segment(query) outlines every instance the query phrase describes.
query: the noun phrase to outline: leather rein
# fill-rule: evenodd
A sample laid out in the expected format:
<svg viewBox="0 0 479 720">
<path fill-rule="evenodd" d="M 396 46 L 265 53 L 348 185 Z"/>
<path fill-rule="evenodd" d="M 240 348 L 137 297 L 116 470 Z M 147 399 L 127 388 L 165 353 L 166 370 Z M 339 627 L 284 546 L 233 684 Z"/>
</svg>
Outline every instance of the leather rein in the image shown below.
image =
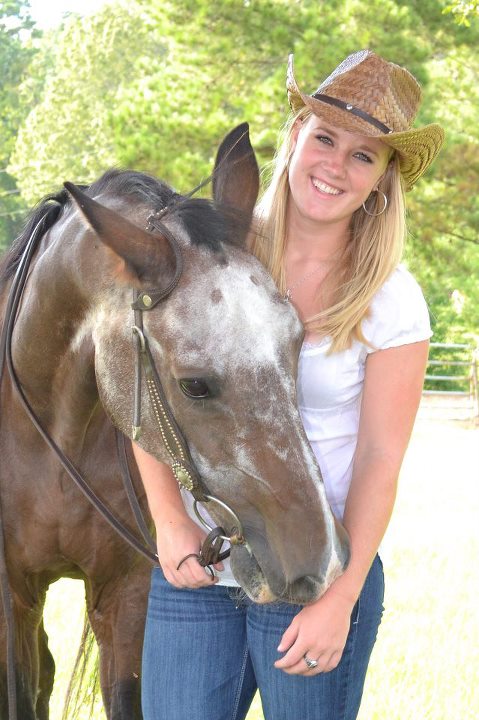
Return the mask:
<svg viewBox="0 0 479 720">
<path fill-rule="evenodd" d="M 144 374 L 150 401 L 162 440 L 170 458 L 170 466 L 180 486 L 191 492 L 194 498 L 194 510 L 199 520 L 209 532 L 199 552 L 187 556 L 180 561 L 178 568 L 192 555 L 213 576 L 212 565 L 229 556 L 231 548 L 221 549 L 225 541 L 233 545 L 246 544 L 240 520 L 229 506 L 209 493 L 196 469 L 185 440 L 167 400 L 149 345 L 143 322 L 143 313 L 152 310 L 174 290 L 182 276 L 183 262 L 178 243 L 165 226 L 158 221 L 169 208 L 150 214 L 146 231 L 159 231 L 167 240 L 175 253 L 176 265 L 174 277 L 165 289 L 136 293 L 132 305 L 135 320 L 132 329 L 136 343 L 136 350 L 132 439 L 137 440 L 141 433 L 142 374 Z M 26 396 L 15 370 L 12 357 L 12 337 L 16 319 L 27 280 L 31 261 L 44 231 L 46 213 L 37 223 L 22 254 L 10 289 L 0 341 L 0 387 L 5 366 L 23 407 L 35 427 L 67 473 L 88 500 L 117 533 L 131 546 L 150 561 L 158 563 L 155 545 L 142 514 L 134 489 L 129 468 L 124 435 L 116 430 L 118 455 L 127 496 L 146 546 L 128 528 L 124 527 L 92 489 L 42 425 Z M 15 634 L 13 612 L 13 600 L 8 580 L 2 512 L 0 506 L 0 585 L 7 632 L 7 677 L 9 720 L 17 720 L 15 665 Z M 200 514 L 198 503 L 216 504 L 232 518 L 233 525 L 229 536 L 221 526 L 212 528 Z"/>
</svg>

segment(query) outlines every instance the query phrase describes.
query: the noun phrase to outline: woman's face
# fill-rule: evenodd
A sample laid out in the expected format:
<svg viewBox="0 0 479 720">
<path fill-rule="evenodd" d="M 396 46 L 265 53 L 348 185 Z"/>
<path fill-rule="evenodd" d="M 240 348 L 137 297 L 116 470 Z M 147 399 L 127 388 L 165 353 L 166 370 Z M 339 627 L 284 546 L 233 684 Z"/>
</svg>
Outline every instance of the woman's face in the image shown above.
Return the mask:
<svg viewBox="0 0 479 720">
<path fill-rule="evenodd" d="M 346 231 L 353 214 L 376 188 L 387 166 L 390 155 L 390 149 L 378 139 L 355 134 L 330 126 L 317 116 L 313 115 L 302 122 L 298 120 L 293 137 L 293 152 L 289 168 L 290 202 L 290 217 L 320 223 L 343 224 Z"/>
</svg>

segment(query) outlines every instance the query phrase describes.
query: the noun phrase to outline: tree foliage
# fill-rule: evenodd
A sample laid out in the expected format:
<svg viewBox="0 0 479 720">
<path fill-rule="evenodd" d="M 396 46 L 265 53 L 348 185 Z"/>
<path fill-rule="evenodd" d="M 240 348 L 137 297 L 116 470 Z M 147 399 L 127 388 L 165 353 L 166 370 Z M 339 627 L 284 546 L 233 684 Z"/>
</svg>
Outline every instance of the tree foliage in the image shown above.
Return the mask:
<svg viewBox="0 0 479 720">
<path fill-rule="evenodd" d="M 479 2 L 474 1 L 470 2 L 465 0 L 456 0 L 444 9 L 444 12 L 453 14 L 457 23 L 461 25 L 462 24 L 469 27 L 471 23 L 471 18 L 479 17 Z"/>
<path fill-rule="evenodd" d="M 26 69 L 33 56 L 33 50 L 25 45 L 22 40 L 22 33 L 30 33 L 33 27 L 28 11 L 28 3 L 17 0 L 3 0 L 0 6 L 0 66 L 2 74 L 2 81 L 0 89 L 0 250 L 6 243 L 6 238 L 12 237 L 17 231 L 26 208 L 26 203 L 19 195 L 15 179 L 7 170 L 8 162 L 14 146 L 17 130 L 28 111 L 27 107 L 20 102 L 17 90 Z"/>
<path fill-rule="evenodd" d="M 209 174 L 216 145 L 227 130 L 244 119 L 250 121 L 253 141 L 263 167 L 273 157 L 278 129 L 286 117 L 285 67 L 288 54 L 294 51 L 297 78 L 304 90 L 312 93 L 320 81 L 347 54 L 365 46 L 410 69 L 424 86 L 424 100 L 417 123 L 440 122 L 447 131 L 447 144 L 436 164 L 409 197 L 411 235 L 407 260 L 423 286 L 432 307 L 437 335 L 441 340 L 477 332 L 479 200 L 475 191 L 479 174 L 479 127 L 477 123 L 479 52 L 479 23 L 454 23 L 459 6 L 478 4 L 454 2 L 455 14 L 445 14 L 446 2 L 439 0 L 307 0 L 221 0 L 112 0 L 92 17 L 69 17 L 58 31 L 45 35 L 18 90 L 23 119 L 16 139 L 10 131 L 10 170 L 29 204 L 66 180 L 89 182 L 110 165 L 134 167 L 160 176 L 181 191 L 188 191 Z"/>
</svg>

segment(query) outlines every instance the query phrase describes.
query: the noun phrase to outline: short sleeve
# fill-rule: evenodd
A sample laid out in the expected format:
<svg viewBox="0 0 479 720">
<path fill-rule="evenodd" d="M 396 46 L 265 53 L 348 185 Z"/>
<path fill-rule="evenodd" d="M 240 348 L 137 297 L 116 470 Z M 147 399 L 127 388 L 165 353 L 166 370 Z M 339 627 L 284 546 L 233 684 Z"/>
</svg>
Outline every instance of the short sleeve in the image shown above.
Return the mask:
<svg viewBox="0 0 479 720">
<path fill-rule="evenodd" d="M 370 313 L 364 321 L 362 327 L 364 336 L 370 345 L 367 352 L 395 347 L 425 340 L 430 338 L 432 334 L 428 308 L 422 291 L 416 280 L 403 266 L 399 266 L 388 279 L 374 297 L 370 307 Z"/>
</svg>

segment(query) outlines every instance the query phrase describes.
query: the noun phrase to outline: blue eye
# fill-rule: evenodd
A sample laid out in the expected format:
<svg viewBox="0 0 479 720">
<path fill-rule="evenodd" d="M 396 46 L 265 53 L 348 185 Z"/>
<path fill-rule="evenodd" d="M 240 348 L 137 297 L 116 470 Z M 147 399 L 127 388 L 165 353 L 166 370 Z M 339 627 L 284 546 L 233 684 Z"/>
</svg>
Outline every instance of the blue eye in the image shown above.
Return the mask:
<svg viewBox="0 0 479 720">
<path fill-rule="evenodd" d="M 362 161 L 367 163 L 371 163 L 373 162 L 371 158 L 369 156 L 362 152 L 358 152 L 357 154 L 356 152 L 356 157 Z"/>
<path fill-rule="evenodd" d="M 332 144 L 332 140 L 330 137 L 323 135 L 317 135 L 316 138 L 318 140 L 322 143 L 327 144 Z"/>
</svg>

